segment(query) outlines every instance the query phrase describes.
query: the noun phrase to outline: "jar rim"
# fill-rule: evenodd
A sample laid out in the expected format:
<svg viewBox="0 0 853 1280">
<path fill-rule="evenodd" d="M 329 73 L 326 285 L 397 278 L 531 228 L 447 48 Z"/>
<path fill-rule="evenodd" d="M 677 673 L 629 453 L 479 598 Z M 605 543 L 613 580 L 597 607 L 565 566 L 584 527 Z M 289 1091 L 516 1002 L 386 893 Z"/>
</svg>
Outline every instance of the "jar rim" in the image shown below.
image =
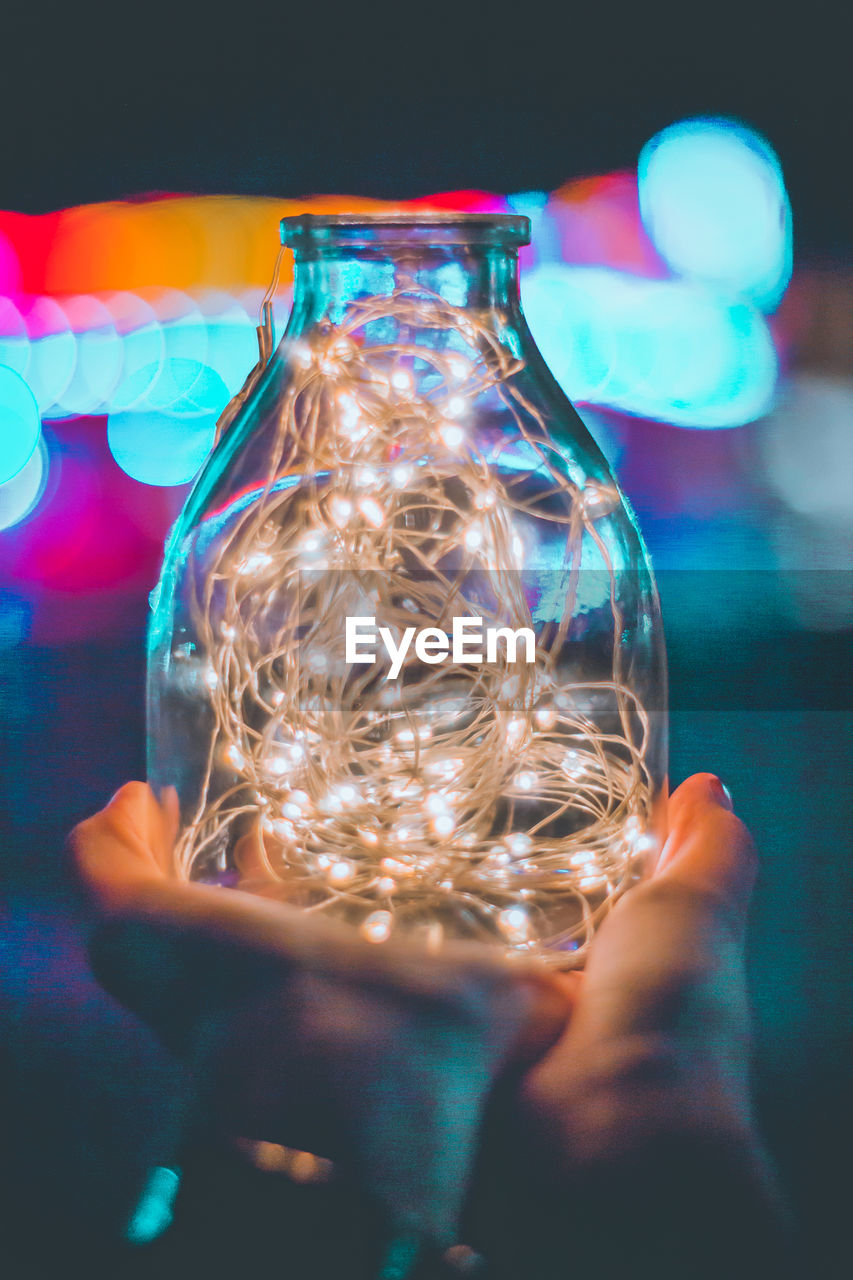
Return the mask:
<svg viewBox="0 0 853 1280">
<path fill-rule="evenodd" d="M 364 247 L 386 243 L 419 243 L 425 245 L 485 245 L 516 247 L 530 243 L 530 219 L 524 215 L 425 210 L 405 212 L 318 214 L 308 212 L 281 218 L 281 244 L 294 249 L 316 245 Z"/>
</svg>

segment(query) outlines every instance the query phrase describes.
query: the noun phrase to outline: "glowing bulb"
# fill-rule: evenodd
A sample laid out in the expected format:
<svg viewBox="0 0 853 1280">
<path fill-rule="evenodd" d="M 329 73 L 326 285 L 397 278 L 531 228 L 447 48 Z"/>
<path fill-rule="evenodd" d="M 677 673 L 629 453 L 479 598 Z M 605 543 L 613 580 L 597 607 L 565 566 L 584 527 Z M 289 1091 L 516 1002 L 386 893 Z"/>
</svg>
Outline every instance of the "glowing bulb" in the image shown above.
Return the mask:
<svg viewBox="0 0 853 1280">
<path fill-rule="evenodd" d="M 405 488 L 409 483 L 412 477 L 413 469 L 409 464 L 398 464 L 391 468 L 391 480 L 394 486 L 399 489 Z"/>
<path fill-rule="evenodd" d="M 513 717 L 507 725 L 506 736 L 507 745 L 511 748 L 517 747 L 523 741 L 527 734 L 528 726 L 526 719 L 522 717 Z"/>
<path fill-rule="evenodd" d="M 651 855 L 657 852 L 659 847 L 658 842 L 654 835 L 647 833 L 638 838 L 633 845 L 633 849 L 635 856 L 640 857 Z"/>
<path fill-rule="evenodd" d="M 529 937 L 530 929 L 530 919 L 525 909 L 519 906 L 512 906 L 501 911 L 497 918 L 499 928 L 509 942 L 516 943 L 524 942 Z"/>
<path fill-rule="evenodd" d="M 594 483 L 589 483 L 584 486 L 582 494 L 582 504 L 585 513 L 592 518 L 599 518 L 613 510 L 617 502 L 617 495 L 612 489 L 606 488 Z"/>
<path fill-rule="evenodd" d="M 411 393 L 414 388 L 412 376 L 406 371 L 402 369 L 397 369 L 392 372 L 390 380 L 391 384 L 394 389 L 402 392 Z"/>
<path fill-rule="evenodd" d="M 425 772 L 441 780 L 450 781 L 464 768 L 464 759 L 460 757 L 454 757 L 447 760 L 439 760 L 431 761 L 425 765 Z"/>
<path fill-rule="evenodd" d="M 381 505 L 373 498 L 367 497 L 359 500 L 358 507 L 367 522 L 374 528 L 378 529 L 384 524 L 385 518 L 385 512 Z"/>
<path fill-rule="evenodd" d="M 520 832 L 515 832 L 504 837 L 504 845 L 513 857 L 519 857 L 529 853 L 532 847 L 532 840 L 528 834 Z"/>
<path fill-rule="evenodd" d="M 274 755 L 264 759 L 264 766 L 267 772 L 275 776 L 280 776 L 288 772 L 290 766 L 290 762 L 284 755 Z"/>
<path fill-rule="evenodd" d="M 557 713 L 553 704 L 549 702 L 545 702 L 539 704 L 534 711 L 534 718 L 538 727 L 544 730 L 552 728 L 556 722 L 557 718 Z"/>
<path fill-rule="evenodd" d="M 386 910 L 379 910 L 368 915 L 361 925 L 361 933 L 367 940 L 373 943 L 382 943 L 390 936 L 393 918 L 390 912 Z"/>
<path fill-rule="evenodd" d="M 340 886 L 348 884 L 354 880 L 356 875 L 356 864 L 351 860 L 347 859 L 343 859 L 333 863 L 326 869 L 326 878 L 329 883 L 334 886 Z"/>
<path fill-rule="evenodd" d="M 359 422 L 361 415 L 358 404 L 354 398 L 347 393 L 341 393 L 337 398 L 337 402 L 341 410 L 341 421 L 344 426 L 351 427 L 355 425 Z"/>
<path fill-rule="evenodd" d="M 642 824 L 637 816 L 631 816 L 625 822 L 623 828 L 623 833 L 627 841 L 633 843 L 642 833 Z"/>
<path fill-rule="evenodd" d="M 241 575 L 251 576 L 256 574 L 269 567 L 273 563 L 272 558 L 269 554 L 259 552 L 241 558 L 235 565 L 236 572 Z"/>
<path fill-rule="evenodd" d="M 460 355 L 454 353 L 449 355 L 447 361 L 451 374 L 459 381 L 463 381 L 472 373 L 472 366 L 465 358 Z"/>
<path fill-rule="evenodd" d="M 484 541 L 484 534 L 482 528 L 477 524 L 472 524 L 466 532 L 464 540 L 466 548 L 470 550 L 475 550 L 481 547 Z"/>
<path fill-rule="evenodd" d="M 450 423 L 444 423 L 439 428 L 439 436 L 446 447 L 451 450 L 458 450 L 464 441 L 465 435 L 463 430 L 460 426 Z"/>
<path fill-rule="evenodd" d="M 225 751 L 225 759 L 235 770 L 241 771 L 245 768 L 246 762 L 246 757 L 236 744 L 231 743 Z"/>
<path fill-rule="evenodd" d="M 521 771 L 515 775 L 514 782 L 516 787 L 521 791 L 526 792 L 532 792 L 538 783 L 538 777 L 536 773 L 532 771 Z"/>
<path fill-rule="evenodd" d="M 446 413 L 451 417 L 459 417 L 466 413 L 468 406 L 468 402 L 465 397 L 459 396 L 453 396 L 448 399 L 446 406 Z"/>
<path fill-rule="evenodd" d="M 336 495 L 331 498 L 330 505 L 330 510 L 332 522 L 339 528 L 345 527 L 351 519 L 353 514 L 353 503 L 349 500 Z"/>
<path fill-rule="evenodd" d="M 562 771 L 570 778 L 576 778 L 585 772 L 586 766 L 584 762 L 577 751 L 573 750 L 568 750 L 565 754 L 562 764 Z"/>
<path fill-rule="evenodd" d="M 475 507 L 482 510 L 493 507 L 496 502 L 496 496 L 493 490 L 489 489 L 483 489 L 476 494 L 474 500 Z"/>
<path fill-rule="evenodd" d="M 376 886 L 378 893 L 384 896 L 389 896 L 396 891 L 397 887 L 396 881 L 391 876 L 384 876 L 379 878 Z"/>
<path fill-rule="evenodd" d="M 300 342 L 295 342 L 291 344 L 290 351 L 291 358 L 300 368 L 305 369 L 310 368 L 313 362 L 313 353 L 308 345 Z"/>
<path fill-rule="evenodd" d="M 388 875 L 396 877 L 411 877 L 414 873 L 414 869 L 409 865 L 393 858 L 387 857 L 381 860 L 380 865 L 380 869 Z"/>
<path fill-rule="evenodd" d="M 456 822 L 450 813 L 439 814 L 432 819 L 430 824 L 433 831 L 437 836 L 443 839 L 451 835 L 456 827 Z"/>
</svg>

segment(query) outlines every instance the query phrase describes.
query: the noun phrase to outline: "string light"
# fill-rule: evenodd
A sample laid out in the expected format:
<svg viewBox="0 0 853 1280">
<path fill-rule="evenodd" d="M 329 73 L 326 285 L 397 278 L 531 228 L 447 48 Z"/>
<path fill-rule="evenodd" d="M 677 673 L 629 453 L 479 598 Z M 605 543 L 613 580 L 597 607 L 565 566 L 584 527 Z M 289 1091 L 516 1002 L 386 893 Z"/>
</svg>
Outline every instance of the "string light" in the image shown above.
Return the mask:
<svg viewBox="0 0 853 1280">
<path fill-rule="evenodd" d="M 190 616 L 205 674 L 195 685 L 209 705 L 210 745 L 197 804 L 176 845 L 175 870 L 184 878 L 204 878 L 232 865 L 240 884 L 352 922 L 374 944 L 396 936 L 417 938 L 433 950 L 446 938 L 470 937 L 562 965 L 580 963 L 597 924 L 614 899 L 641 874 L 647 853 L 655 787 L 648 763 L 649 715 L 620 673 L 622 629 L 614 567 L 596 523 L 619 501 L 602 483 L 585 489 L 567 477 L 539 416 L 519 388 L 523 364 L 489 327 L 414 282 L 403 280 L 390 295 L 361 299 L 338 325 L 322 324 L 289 348 L 290 372 L 275 426 L 264 483 L 229 514 L 224 534 L 192 553 L 196 580 Z M 611 678 L 592 682 L 573 680 L 563 660 L 568 620 L 538 631 L 533 662 L 512 662 L 506 645 L 486 664 L 447 660 L 426 666 L 409 649 L 397 681 L 379 663 L 355 667 L 344 662 L 344 617 L 368 615 L 447 636 L 452 616 L 479 616 L 486 625 L 516 630 L 533 625 L 518 569 L 525 552 L 518 526 L 523 518 L 543 519 L 543 503 L 565 533 L 565 565 L 579 565 L 585 539 L 595 545 L 611 579 L 612 653 Z M 485 395 L 496 396 L 510 413 L 547 491 L 525 488 L 531 473 L 498 472 L 463 426 Z M 423 329 L 468 338 L 465 357 L 409 338 Z M 398 339 L 378 345 L 365 337 L 367 326 L 392 318 Z M 615 708 L 615 722 L 600 728 L 589 709 L 598 700 Z M 236 411 L 228 409 L 220 429 L 228 429 Z"/>
</svg>

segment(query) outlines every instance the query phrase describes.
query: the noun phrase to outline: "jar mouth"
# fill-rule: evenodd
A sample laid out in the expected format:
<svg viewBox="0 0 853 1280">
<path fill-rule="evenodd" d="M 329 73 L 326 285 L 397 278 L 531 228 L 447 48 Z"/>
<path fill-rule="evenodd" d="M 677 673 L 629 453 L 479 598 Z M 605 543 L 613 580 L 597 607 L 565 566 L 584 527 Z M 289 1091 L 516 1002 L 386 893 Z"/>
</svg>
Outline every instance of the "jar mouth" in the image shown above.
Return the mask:
<svg viewBox="0 0 853 1280">
<path fill-rule="evenodd" d="M 458 246 L 489 246 L 513 250 L 530 242 L 530 219 L 522 215 L 423 211 L 425 212 L 381 213 L 302 214 L 283 218 L 280 223 L 281 243 L 297 252 L 329 248 L 362 248 L 405 245 L 425 247 Z"/>
</svg>

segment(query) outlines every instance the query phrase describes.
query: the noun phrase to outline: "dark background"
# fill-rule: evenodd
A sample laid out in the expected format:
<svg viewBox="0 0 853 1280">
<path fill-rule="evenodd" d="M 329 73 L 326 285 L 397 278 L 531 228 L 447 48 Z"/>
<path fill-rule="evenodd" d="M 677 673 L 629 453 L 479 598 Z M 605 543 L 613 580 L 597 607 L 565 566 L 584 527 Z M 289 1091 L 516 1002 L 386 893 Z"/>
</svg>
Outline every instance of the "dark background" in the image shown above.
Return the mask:
<svg viewBox="0 0 853 1280">
<path fill-rule="evenodd" d="M 639 148 L 658 128 L 694 113 L 738 116 L 765 133 L 781 158 L 794 212 L 797 264 L 818 260 L 841 272 L 853 261 L 850 64 L 853 20 L 839 5 L 600 5 L 596 11 L 530 2 L 513 6 L 455 4 L 214 6 L 18 6 L 3 16 L 1 208 L 33 212 L 160 190 L 296 196 L 327 192 L 405 197 L 454 188 L 550 190 L 574 177 L 635 165 Z M 4 895 L 0 988 L 1 1259 L 6 1250 L 12 1280 L 53 1276 L 233 1276 L 281 1267 L 281 1274 L 312 1275 L 311 1254 L 336 1208 L 314 1191 L 289 1192 L 201 1141 L 179 1155 L 186 1172 L 175 1229 L 155 1245 L 133 1253 L 117 1241 L 151 1166 L 176 1162 L 170 1098 L 179 1097 L 184 1077 L 145 1029 L 96 988 L 85 954 L 86 919 L 61 873 L 62 837 L 128 777 L 144 775 L 143 703 L 145 592 L 141 587 L 121 639 L 56 648 L 0 647 L 0 838 Z M 750 974 L 756 1013 L 758 1103 L 767 1138 L 809 1239 L 810 1278 L 845 1274 L 849 1080 L 844 1054 L 849 945 L 843 893 L 850 845 L 850 695 L 842 687 L 850 645 L 806 626 L 777 628 L 784 581 L 760 573 L 736 586 L 737 607 L 710 629 L 701 589 L 662 579 L 673 684 L 672 773 L 675 781 L 698 768 L 720 772 L 757 837 L 764 860 L 751 933 Z M 638 511 L 654 557 L 666 553 L 673 531 L 655 510 Z M 648 449 L 662 451 L 686 434 L 649 426 Z M 844 574 L 824 590 L 850 589 Z"/>
<path fill-rule="evenodd" d="M 781 157 L 795 211 L 799 255 L 849 255 L 853 244 L 851 163 L 853 11 L 845 4 L 715 3 L 504 3 L 322 2 L 181 5 L 147 4 L 14 4 L 4 13 L 0 101 L 4 123 L 0 207 L 35 212 L 154 191 L 296 195 L 332 192 L 402 198 L 446 189 L 552 190 L 570 178 L 634 166 L 639 149 L 658 129 L 693 114 L 739 115 L 765 134 Z"/>
</svg>

